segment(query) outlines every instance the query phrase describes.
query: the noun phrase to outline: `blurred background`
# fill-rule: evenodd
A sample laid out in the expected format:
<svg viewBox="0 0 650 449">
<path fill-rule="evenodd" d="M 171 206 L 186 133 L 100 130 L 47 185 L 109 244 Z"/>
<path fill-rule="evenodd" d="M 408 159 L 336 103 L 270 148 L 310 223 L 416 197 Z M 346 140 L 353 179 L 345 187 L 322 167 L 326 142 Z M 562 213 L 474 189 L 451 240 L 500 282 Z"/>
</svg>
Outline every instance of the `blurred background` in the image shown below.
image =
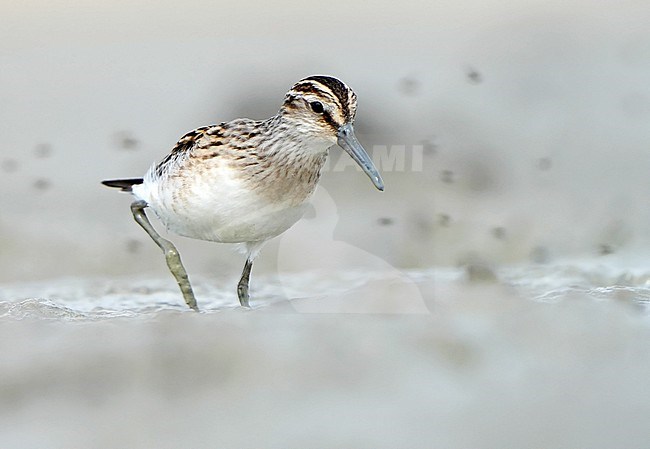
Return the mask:
<svg viewBox="0 0 650 449">
<path fill-rule="evenodd" d="M 650 91 L 650 8 L 646 2 L 410 1 L 403 4 L 351 2 L 306 3 L 130 2 L 66 1 L 3 3 L 0 54 L 0 174 L 0 279 L 4 281 L 42 279 L 67 275 L 110 275 L 160 272 L 158 249 L 131 219 L 128 198 L 98 184 L 105 178 L 140 176 L 171 149 L 179 137 L 195 127 L 243 116 L 261 120 L 275 114 L 287 90 L 295 81 L 312 74 L 332 74 L 353 87 L 359 96 L 357 133 L 369 152 L 384 145 L 399 159 L 382 164 L 387 190 L 380 194 L 349 163 L 344 170 L 334 170 L 342 150 L 333 148 L 330 168 L 321 182 L 336 202 L 339 217 L 334 236 L 402 268 L 454 265 L 475 258 L 492 262 L 544 262 L 571 255 L 599 256 L 631 247 L 640 252 L 648 248 L 650 213 L 644 202 L 649 191 Z M 243 261 L 226 247 L 175 237 L 191 273 L 238 272 Z M 271 243 L 255 267 L 259 273 L 276 271 L 278 242 Z"/>
<path fill-rule="evenodd" d="M 0 419 L 1 448 L 311 448 L 643 448 L 648 446 L 650 270 L 646 267 L 650 241 L 650 150 L 650 4 L 646 1 L 543 1 L 531 0 L 260 2 L 170 1 L 0 0 Z M 187 310 L 156 246 L 132 220 L 129 196 L 101 186 L 101 179 L 141 176 L 190 129 L 239 117 L 263 119 L 275 114 L 291 84 L 314 73 L 338 76 L 358 93 L 357 135 L 382 171 L 387 190 L 380 194 L 336 147 L 308 217 L 266 247 L 256 262 L 252 283 L 254 311 L 237 308 L 234 287 L 244 260 L 229 247 L 173 236 L 193 281 L 203 314 Z"/>
</svg>

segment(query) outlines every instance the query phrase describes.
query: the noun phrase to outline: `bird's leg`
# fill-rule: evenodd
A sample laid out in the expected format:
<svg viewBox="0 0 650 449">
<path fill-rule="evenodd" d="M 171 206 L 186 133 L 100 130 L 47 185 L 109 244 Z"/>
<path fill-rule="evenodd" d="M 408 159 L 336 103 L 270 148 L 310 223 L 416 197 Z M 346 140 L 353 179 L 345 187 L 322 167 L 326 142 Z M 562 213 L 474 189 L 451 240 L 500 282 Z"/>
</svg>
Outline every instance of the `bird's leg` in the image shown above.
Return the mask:
<svg viewBox="0 0 650 449">
<path fill-rule="evenodd" d="M 199 311 L 187 273 L 181 261 L 180 254 L 174 245 L 169 241 L 161 237 L 153 227 L 146 215 L 144 209 L 148 206 L 145 201 L 140 200 L 131 204 L 131 209 L 135 220 L 147 233 L 161 249 L 165 255 L 167 266 L 179 285 L 181 291 L 184 299 L 188 306 L 195 311 Z"/>
<path fill-rule="evenodd" d="M 249 282 L 252 265 L 253 261 L 251 256 L 249 255 L 246 260 L 242 274 L 237 289 L 238 296 L 241 306 L 246 308 L 250 308 L 249 301 Z"/>
</svg>

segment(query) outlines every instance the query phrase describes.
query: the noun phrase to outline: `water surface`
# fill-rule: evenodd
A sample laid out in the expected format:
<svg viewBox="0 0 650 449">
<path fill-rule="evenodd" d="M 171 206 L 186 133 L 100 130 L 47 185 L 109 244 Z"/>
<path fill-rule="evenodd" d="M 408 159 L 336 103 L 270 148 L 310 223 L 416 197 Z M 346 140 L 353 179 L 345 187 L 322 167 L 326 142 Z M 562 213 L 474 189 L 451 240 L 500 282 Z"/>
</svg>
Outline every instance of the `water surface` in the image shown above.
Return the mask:
<svg viewBox="0 0 650 449">
<path fill-rule="evenodd" d="M 67 279 L 0 285 L 0 339 L 3 357 L 0 373 L 1 446 L 27 448 L 60 447 L 326 448 L 465 447 L 481 448 L 566 447 L 642 447 L 650 436 L 645 420 L 649 408 L 650 340 L 647 270 L 584 261 L 552 266 L 537 265 L 502 268 L 440 268 L 403 272 L 401 277 L 379 273 L 341 273 L 336 279 L 319 279 L 310 272 L 255 278 L 253 310 L 237 308 L 231 282 L 197 279 L 196 290 L 202 314 L 187 310 L 170 278 Z"/>
</svg>

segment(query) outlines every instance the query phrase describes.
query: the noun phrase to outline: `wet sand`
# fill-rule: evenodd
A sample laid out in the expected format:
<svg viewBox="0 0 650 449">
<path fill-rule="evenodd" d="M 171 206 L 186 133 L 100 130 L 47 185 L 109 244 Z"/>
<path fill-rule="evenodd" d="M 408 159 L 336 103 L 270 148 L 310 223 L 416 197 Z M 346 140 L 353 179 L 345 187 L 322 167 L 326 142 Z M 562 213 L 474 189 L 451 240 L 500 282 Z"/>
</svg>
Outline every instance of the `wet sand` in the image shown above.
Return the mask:
<svg viewBox="0 0 650 449">
<path fill-rule="evenodd" d="M 496 271 L 491 279 L 471 277 L 467 269 L 421 270 L 408 272 L 392 286 L 399 292 L 416 288 L 419 298 L 400 297 L 406 308 L 395 307 L 395 293 L 382 296 L 375 287 L 382 273 L 348 274 L 328 294 L 325 280 L 320 295 L 287 301 L 283 293 L 304 289 L 306 274 L 286 276 L 283 281 L 261 277 L 253 311 L 238 308 L 234 293 L 207 279 L 198 280 L 197 297 L 205 312 L 195 313 L 185 307 L 171 279 L 93 279 L 7 285 L 0 286 L 0 340 L 3 354 L 1 390 L 3 430 L 0 434 L 1 447 L 155 447 L 320 448 L 471 447 L 475 448 L 574 447 L 643 447 L 650 435 L 644 420 L 650 398 L 645 384 L 650 370 L 647 271 L 576 262 L 559 267 L 529 266 Z M 343 298 L 363 307 L 348 311 L 331 308 Z"/>
</svg>

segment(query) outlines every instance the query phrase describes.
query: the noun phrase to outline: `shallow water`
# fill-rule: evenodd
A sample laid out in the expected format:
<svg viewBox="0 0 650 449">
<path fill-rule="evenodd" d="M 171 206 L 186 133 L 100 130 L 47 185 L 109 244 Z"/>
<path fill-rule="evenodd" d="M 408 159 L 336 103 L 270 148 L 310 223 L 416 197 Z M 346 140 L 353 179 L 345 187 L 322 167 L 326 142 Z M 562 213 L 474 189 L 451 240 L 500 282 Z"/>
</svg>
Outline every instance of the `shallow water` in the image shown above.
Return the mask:
<svg viewBox="0 0 650 449">
<path fill-rule="evenodd" d="M 0 34 L 0 130 L 0 448 L 472 448 L 647 448 L 649 440 L 650 331 L 648 327 L 650 220 L 648 172 L 650 41 L 648 2 L 617 2 L 594 9 L 593 2 L 486 1 L 464 2 L 333 2 L 295 7 L 295 2 L 49 2 L 39 0 L 4 4 Z M 360 102 L 354 128 L 382 172 L 387 190 L 380 195 L 341 150 L 333 150 L 310 214 L 268 246 L 256 262 L 252 283 L 253 311 L 238 308 L 234 290 L 243 260 L 216 246 L 172 236 L 191 275 L 202 313 L 186 308 L 157 248 L 131 219 L 128 197 L 102 188 L 101 179 L 140 176 L 172 148 L 178 137 L 197 126 L 240 117 L 263 119 L 275 114 L 286 90 L 299 78 L 317 73 L 337 75 L 356 90 Z"/>
<path fill-rule="evenodd" d="M 650 328 L 647 311 L 650 271 L 626 267 L 620 262 L 584 262 L 503 268 L 471 267 L 409 271 L 396 278 L 393 273 L 344 273 L 327 280 L 312 272 L 255 278 L 253 311 L 236 307 L 232 281 L 196 280 L 196 291 L 202 314 L 186 309 L 171 279 L 66 279 L 0 286 L 0 339 L 3 357 L 0 380 L 1 447 L 154 447 L 321 448 L 470 447 L 474 448 L 573 447 L 643 447 L 650 437 L 645 418 L 649 410 Z M 400 291 L 411 295 L 396 303 Z"/>
</svg>

